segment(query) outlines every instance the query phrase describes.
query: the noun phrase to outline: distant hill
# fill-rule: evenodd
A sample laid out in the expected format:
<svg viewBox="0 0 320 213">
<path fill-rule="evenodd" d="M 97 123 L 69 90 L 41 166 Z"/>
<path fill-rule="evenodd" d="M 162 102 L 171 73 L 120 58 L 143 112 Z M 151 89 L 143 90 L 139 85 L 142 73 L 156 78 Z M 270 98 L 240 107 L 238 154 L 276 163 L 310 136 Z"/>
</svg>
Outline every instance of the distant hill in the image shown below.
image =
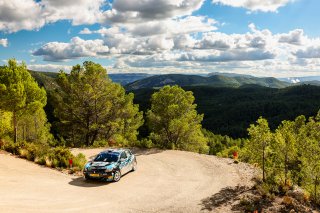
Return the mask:
<svg viewBox="0 0 320 213">
<path fill-rule="evenodd" d="M 232 73 L 216 72 L 211 72 L 213 73 L 209 73 L 208 76 L 221 75 L 221 76 L 232 77 L 240 77 L 238 76 L 242 77 L 240 76 L 245 77 L 252 77 L 254 76 L 242 74 Z"/>
<path fill-rule="evenodd" d="M 156 91 L 155 87 L 160 87 L 167 84 L 177 84 L 182 86 L 186 90 L 193 91 L 197 105 L 198 112 L 204 114 L 203 126 L 217 134 L 228 135 L 235 137 L 246 137 L 249 124 L 254 123 L 260 115 L 269 120 L 271 128 L 274 129 L 282 120 L 289 119 L 293 119 L 299 115 L 314 116 L 320 108 L 320 87 L 309 85 L 297 85 L 279 89 L 274 87 L 284 87 L 290 84 L 278 80 L 274 78 L 260 78 L 241 76 L 232 77 L 218 76 L 203 77 L 194 75 L 162 75 L 160 76 L 152 76 L 135 82 L 128 85 L 127 89 L 133 85 L 137 85 L 142 88 L 132 90 L 135 95 L 134 102 L 140 105 L 140 110 L 146 111 L 150 106 L 150 98 L 152 93 Z M 55 80 L 57 73 L 40 72 L 30 71 L 32 75 L 40 85 L 46 88 L 48 96 L 48 103 L 45 108 L 49 122 L 54 122 L 53 108 L 49 91 L 58 87 Z M 148 134 L 147 128 L 144 125 L 140 130 L 143 136 Z"/>
<path fill-rule="evenodd" d="M 30 74 L 33 76 L 40 86 L 42 86 L 47 90 L 51 90 L 55 89 L 59 87 L 55 80 L 58 76 L 58 73 L 50 72 L 43 72 L 33 71 L 29 70 Z"/>
<path fill-rule="evenodd" d="M 249 76 L 242 75 L 231 77 L 220 75 L 214 75 L 206 77 L 195 75 L 170 74 L 169 74 L 165 75 L 159 75 L 153 76 L 146 78 L 127 84 L 126 87 L 127 90 L 133 90 L 145 88 L 156 88 L 161 87 L 165 85 L 193 86 L 201 86 L 224 87 L 232 87 L 237 88 L 248 84 L 251 85 L 257 85 L 265 87 L 276 88 L 283 88 L 291 85 L 290 83 L 281 81 L 275 78 L 270 77 L 266 78 L 260 78 Z"/>
<path fill-rule="evenodd" d="M 108 74 L 108 75 L 111 79 L 114 82 L 119 83 L 123 85 L 125 85 L 133 82 L 139 80 L 152 76 L 150 74 L 142 73 L 120 73 L 118 74 Z"/>
<path fill-rule="evenodd" d="M 212 131 L 217 134 L 228 135 L 235 138 L 242 137 L 247 137 L 247 128 L 261 116 L 267 118 L 272 129 L 275 129 L 283 120 L 294 119 L 300 115 L 311 116 L 315 116 L 320 108 L 320 87 L 316 86 L 305 85 L 288 87 L 280 89 L 262 87 L 255 85 L 246 85 L 239 88 L 223 88 L 203 86 L 189 86 L 183 87 L 185 90 L 192 91 L 195 97 L 198 112 L 204 114 L 203 127 Z M 140 110 L 145 111 L 150 108 L 150 97 L 158 89 L 148 88 L 134 90 L 135 97 L 134 102 L 140 105 Z M 140 129 L 142 135 L 147 135 L 148 131 L 145 126 Z"/>
<path fill-rule="evenodd" d="M 142 73 L 126 73 L 122 74 L 120 73 L 118 74 L 108 74 L 109 78 L 114 82 L 119 83 L 123 85 L 125 85 L 138 80 L 152 76 L 150 74 Z M 35 71 L 29 70 L 29 71 L 36 80 L 41 84 L 43 83 L 43 85 L 46 81 L 50 81 L 49 78 L 53 78 L 51 80 L 58 77 L 58 73 L 52 72 L 47 72 Z"/>
<path fill-rule="evenodd" d="M 320 86 L 320 81 L 316 80 L 312 80 L 314 81 L 305 81 L 297 83 L 299 85 L 309 85 Z"/>
</svg>

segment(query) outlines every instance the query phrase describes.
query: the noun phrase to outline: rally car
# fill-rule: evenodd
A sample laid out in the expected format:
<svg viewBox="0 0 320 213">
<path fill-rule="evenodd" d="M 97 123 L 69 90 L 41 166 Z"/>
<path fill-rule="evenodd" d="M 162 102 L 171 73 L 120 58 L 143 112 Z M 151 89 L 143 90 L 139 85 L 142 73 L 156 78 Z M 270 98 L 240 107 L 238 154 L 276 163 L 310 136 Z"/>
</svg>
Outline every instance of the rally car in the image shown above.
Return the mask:
<svg viewBox="0 0 320 213">
<path fill-rule="evenodd" d="M 137 162 L 136 158 L 129 149 L 108 149 L 98 154 L 93 160 L 88 162 L 85 166 L 83 172 L 85 179 L 100 179 L 110 181 L 114 181 L 116 182 L 120 180 L 123 175 L 131 171 L 135 171 L 137 168 Z"/>
</svg>

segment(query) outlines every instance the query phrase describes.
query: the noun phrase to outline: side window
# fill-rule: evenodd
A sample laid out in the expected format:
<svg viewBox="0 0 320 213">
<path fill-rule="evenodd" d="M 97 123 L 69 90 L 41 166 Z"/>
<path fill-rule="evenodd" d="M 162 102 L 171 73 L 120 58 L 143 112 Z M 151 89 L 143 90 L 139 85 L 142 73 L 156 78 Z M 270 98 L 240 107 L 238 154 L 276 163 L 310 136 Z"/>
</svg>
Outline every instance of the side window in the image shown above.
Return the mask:
<svg viewBox="0 0 320 213">
<path fill-rule="evenodd" d="M 125 152 L 128 157 L 132 156 L 131 155 L 130 151 L 128 151 L 126 150 Z"/>
<path fill-rule="evenodd" d="M 124 152 L 122 152 L 120 158 L 122 159 L 126 159 L 127 157 L 126 153 Z"/>
</svg>

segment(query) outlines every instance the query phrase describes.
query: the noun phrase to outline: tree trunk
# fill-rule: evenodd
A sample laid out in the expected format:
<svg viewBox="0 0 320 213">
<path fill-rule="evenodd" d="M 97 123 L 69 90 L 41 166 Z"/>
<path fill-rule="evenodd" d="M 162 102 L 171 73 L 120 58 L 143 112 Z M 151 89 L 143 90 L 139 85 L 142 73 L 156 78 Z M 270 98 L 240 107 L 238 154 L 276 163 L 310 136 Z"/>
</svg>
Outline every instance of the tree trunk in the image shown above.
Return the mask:
<svg viewBox="0 0 320 213">
<path fill-rule="evenodd" d="M 318 177 L 316 176 L 314 187 L 314 192 L 315 200 L 317 203 L 317 187 L 318 181 Z"/>
<path fill-rule="evenodd" d="M 23 141 L 26 141 L 26 135 L 25 137 L 26 131 L 26 125 L 24 123 L 23 128 L 23 134 L 22 138 L 23 136 Z"/>
<path fill-rule="evenodd" d="M 96 139 L 98 135 L 98 130 L 96 130 L 93 134 L 93 136 L 92 136 L 90 145 L 94 145 L 93 144 Z"/>
<path fill-rule="evenodd" d="M 265 182 L 265 147 L 263 144 L 263 154 L 262 163 L 263 177 L 263 182 Z"/>
<path fill-rule="evenodd" d="M 89 133 L 87 133 L 85 139 L 86 146 L 88 147 L 90 143 L 90 138 Z"/>
<path fill-rule="evenodd" d="M 284 164 L 285 168 L 285 187 L 287 184 L 287 180 L 288 166 L 288 156 L 286 152 L 285 157 L 285 166 Z"/>
<path fill-rule="evenodd" d="M 34 122 L 35 128 L 35 132 L 34 135 L 35 133 L 34 138 L 36 140 L 38 140 L 38 122 L 36 116 L 34 116 Z"/>
<path fill-rule="evenodd" d="M 13 114 L 13 118 L 14 132 L 14 143 L 17 143 L 17 128 L 18 130 L 17 124 L 16 111 L 14 111 Z"/>
</svg>

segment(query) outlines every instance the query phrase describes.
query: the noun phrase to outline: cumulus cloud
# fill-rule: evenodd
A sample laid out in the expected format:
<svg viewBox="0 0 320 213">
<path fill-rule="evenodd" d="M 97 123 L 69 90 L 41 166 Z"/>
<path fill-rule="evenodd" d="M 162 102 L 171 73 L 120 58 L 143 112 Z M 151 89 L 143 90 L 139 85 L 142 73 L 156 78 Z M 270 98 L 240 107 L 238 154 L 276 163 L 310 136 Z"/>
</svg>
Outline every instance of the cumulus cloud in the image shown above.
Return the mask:
<svg viewBox="0 0 320 213">
<path fill-rule="evenodd" d="M 20 30 L 32 30 L 41 28 L 46 24 L 55 22 L 61 20 L 70 20 L 73 25 L 101 23 L 104 19 L 103 11 L 102 9 L 105 4 L 105 0 L 80 0 L 76 1 L 56 0 L 44 0 L 40 1 L 30 0 L 0 0 L 0 31 L 10 32 L 16 32 Z"/>
<path fill-rule="evenodd" d="M 8 39 L 0 39 L 0 46 L 7 47 L 8 47 Z"/>
<path fill-rule="evenodd" d="M 294 55 L 298 58 L 320 58 L 320 45 L 318 46 L 310 46 L 304 49 L 301 49 L 295 52 Z"/>
<path fill-rule="evenodd" d="M 214 54 L 210 54 L 206 53 L 204 54 L 199 52 L 182 54 L 181 58 L 178 60 L 187 61 L 192 61 L 213 62 L 218 62 L 239 61 L 251 61 L 262 60 L 271 59 L 275 58 L 275 54 L 269 51 L 261 50 L 228 50 L 230 51 L 225 51 Z"/>
<path fill-rule="evenodd" d="M 52 23 L 62 20 L 70 20 L 73 25 L 92 24 L 98 23 L 102 24 L 119 23 L 136 23 L 157 20 L 162 20 L 186 16 L 190 15 L 201 7 L 204 1 L 205 0 L 177 0 L 173 1 L 169 0 L 114 0 L 112 4 L 105 0 L 79 0 L 75 1 L 65 0 L 23 0 L 0 0 L 0 31 L 10 32 L 15 32 L 21 30 L 30 30 L 39 29 L 45 25 L 45 24 Z"/>
<path fill-rule="evenodd" d="M 77 1 L 59 0 L 0 0 L 0 30 L 11 33 L 24 29 L 28 30 L 39 29 L 48 23 L 52 23 L 62 20 L 69 20 L 72 25 L 92 24 L 99 23 L 103 27 L 93 31 L 89 25 L 78 33 L 82 35 L 95 34 L 102 36 L 95 40 L 76 37 L 67 42 L 51 42 L 44 44 L 31 52 L 35 56 L 41 57 L 46 61 L 64 61 L 86 57 L 113 58 L 113 70 L 152 71 L 160 70 L 164 72 L 169 70 L 173 72 L 201 72 L 213 70 L 249 72 L 259 75 L 259 72 L 269 72 L 274 69 L 280 75 L 290 70 L 298 72 L 307 70 L 312 73 L 320 69 L 320 38 L 308 38 L 302 29 L 295 29 L 287 33 L 273 34 L 270 30 L 257 28 L 253 23 L 249 24 L 247 33 L 239 34 L 229 34 L 218 32 L 217 26 L 223 25 L 215 20 L 204 16 L 197 16 L 193 13 L 201 7 L 205 0 L 115 0 L 111 2 L 104 0 L 81 0 Z M 213 3 L 245 8 L 252 11 L 275 12 L 279 8 L 295 0 L 272 0 L 268 1 L 248 0 L 212 0 Z M 35 70 L 59 70 L 60 65 L 51 64 L 47 66 L 39 64 L 33 64 Z M 5 39 L 0 39 L 0 45 L 7 46 L 9 42 Z"/>
<path fill-rule="evenodd" d="M 85 28 L 78 33 L 80 34 L 92 34 L 93 32 L 88 29 L 89 28 Z"/>
<path fill-rule="evenodd" d="M 69 42 L 51 42 L 34 51 L 33 55 L 42 56 L 44 60 L 55 61 L 86 57 L 97 57 L 114 58 L 114 63 L 112 68 L 115 72 L 122 69 L 136 72 L 156 70 L 163 73 L 168 71 L 177 72 L 217 71 L 217 70 L 226 72 L 231 71 L 241 73 L 249 72 L 255 75 L 266 75 L 281 76 L 298 74 L 303 75 L 307 74 L 312 75 L 319 70 L 320 62 L 320 38 L 307 38 L 302 30 L 297 29 L 286 33 L 274 34 L 268 29 L 258 29 L 253 23 L 248 26 L 248 32 L 243 34 L 228 34 L 216 31 L 216 22 L 205 17 L 187 16 L 168 20 L 148 21 L 142 24 L 117 24 L 96 30 L 84 29 L 81 34 L 100 34 L 102 39 L 92 40 L 86 40 L 76 37 Z M 168 24 L 168 28 L 160 28 L 163 24 Z M 183 25 L 185 23 L 186 27 L 178 28 L 179 24 Z M 191 20 L 188 27 L 186 20 Z M 142 31 L 144 25 L 146 32 Z"/>
<path fill-rule="evenodd" d="M 29 30 L 38 29 L 45 25 L 45 19 L 42 13 L 41 3 L 30 0 L 23 0 L 25 1 L 17 0 L 0 0 L 0 31 L 13 32 L 20 31 L 18 30 L 24 29 Z"/>
<path fill-rule="evenodd" d="M 214 21 L 201 17 L 187 17 L 170 22 L 172 26 L 163 31 L 152 32 L 153 26 L 156 22 L 146 26 L 148 36 L 140 33 L 140 25 L 125 27 L 116 26 L 108 28 L 104 28 L 94 31 L 85 28 L 81 33 L 91 34 L 92 33 L 100 33 L 103 39 L 95 40 L 84 40 L 77 37 L 73 38 L 70 43 L 52 42 L 44 45 L 33 53 L 36 56 L 43 56 L 45 60 L 56 61 L 89 56 L 114 55 L 154 55 L 159 56 L 159 54 L 169 55 L 173 52 L 177 52 L 174 59 L 171 56 L 170 60 L 177 61 L 225 62 L 230 61 L 266 60 L 274 58 L 278 54 L 277 49 L 277 37 L 267 30 L 258 30 L 252 25 L 248 26 L 252 31 L 245 34 L 233 34 L 229 35 L 224 33 L 215 32 Z M 182 28 L 174 27 L 178 23 L 187 25 L 188 20 L 192 20 L 189 25 Z M 192 34 L 198 31 L 203 31 L 202 36 L 196 37 Z M 150 61 L 147 63 L 156 62 L 156 60 Z M 164 56 L 159 58 L 164 61 Z M 197 22 L 200 26 L 193 24 Z M 169 61 L 167 56 L 166 61 Z"/>
<path fill-rule="evenodd" d="M 150 55 L 165 51 L 176 50 L 194 47 L 195 40 L 192 35 L 196 33 L 213 31 L 217 29 L 215 25 L 217 23 L 215 20 L 201 16 L 185 16 L 187 17 L 164 20 L 154 21 L 133 25 L 129 24 L 116 25 L 108 28 L 102 27 L 101 29 L 92 31 L 86 27 L 78 33 L 81 34 L 100 34 L 102 38 L 99 44 L 107 51 L 102 51 L 106 54 L 113 54 Z M 59 60 L 63 60 L 82 57 L 93 56 L 96 49 L 91 48 L 88 52 L 89 47 L 80 48 L 81 45 L 86 45 L 87 42 L 77 37 L 73 39 L 70 43 L 58 42 L 51 42 L 44 45 L 33 53 L 36 56 L 43 56 L 45 60 L 54 61 Z M 98 51 L 96 55 L 101 55 Z M 75 50 L 80 50 L 80 52 L 76 52 Z"/>
<path fill-rule="evenodd" d="M 286 34 L 281 34 L 279 38 L 279 42 L 284 43 L 286 43 L 296 45 L 301 45 L 305 42 L 303 41 L 307 38 L 304 35 L 304 31 L 301 29 L 296 29 Z"/>
<path fill-rule="evenodd" d="M 43 56 L 44 60 L 49 61 L 60 61 L 77 58 L 84 57 L 96 56 L 97 57 L 105 55 L 109 52 L 109 47 L 105 46 L 103 40 L 98 39 L 94 40 L 84 40 L 78 37 L 75 37 L 71 39 L 70 43 L 56 42 L 51 42 L 44 45 L 40 48 L 33 52 L 33 56 Z"/>
<path fill-rule="evenodd" d="M 162 21 L 157 20 L 144 23 L 141 23 L 133 25 L 123 25 L 127 32 L 135 36 L 150 36 L 154 35 L 167 34 L 167 36 L 177 35 L 184 34 L 197 33 L 213 31 L 217 29 L 215 25 L 217 22 L 213 19 L 208 18 L 203 16 L 187 16 L 187 17 L 165 20 L 160 20 Z"/>
<path fill-rule="evenodd" d="M 284 6 L 290 2 L 292 2 L 295 0 L 212 0 L 212 3 L 216 4 L 218 3 L 229 6 L 236 7 L 240 7 L 245 8 L 251 11 L 273 12 L 276 12 L 278 9 L 279 8 Z"/>
<path fill-rule="evenodd" d="M 102 8 L 105 4 L 105 0 L 79 0 L 75 1 L 61 0 L 42 0 L 41 5 L 43 8 L 43 13 L 45 16 L 47 22 L 55 22 L 59 20 L 71 20 L 73 25 L 89 24 L 100 23 L 103 19 L 103 12 Z"/>
<path fill-rule="evenodd" d="M 131 22 L 138 22 L 142 20 L 147 20 L 166 19 L 175 17 L 179 17 L 189 15 L 193 12 L 199 9 L 203 5 L 204 0 L 174 0 L 176 1 L 168 0 L 129 0 L 131 1 L 123 0 L 114 0 L 112 6 L 112 10 L 109 10 L 104 13 L 105 14 L 106 22 L 114 22 L 118 23 Z"/>
<path fill-rule="evenodd" d="M 30 70 L 36 71 L 49 72 L 59 72 L 61 70 L 68 72 L 70 72 L 72 68 L 72 66 L 56 64 L 28 64 L 27 67 Z"/>
</svg>

